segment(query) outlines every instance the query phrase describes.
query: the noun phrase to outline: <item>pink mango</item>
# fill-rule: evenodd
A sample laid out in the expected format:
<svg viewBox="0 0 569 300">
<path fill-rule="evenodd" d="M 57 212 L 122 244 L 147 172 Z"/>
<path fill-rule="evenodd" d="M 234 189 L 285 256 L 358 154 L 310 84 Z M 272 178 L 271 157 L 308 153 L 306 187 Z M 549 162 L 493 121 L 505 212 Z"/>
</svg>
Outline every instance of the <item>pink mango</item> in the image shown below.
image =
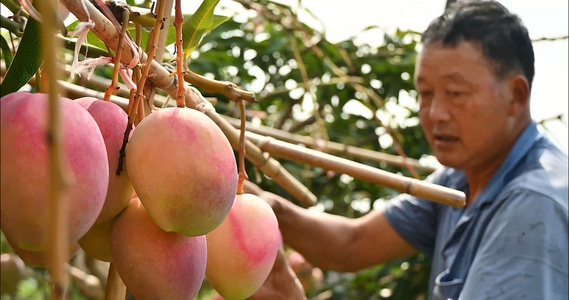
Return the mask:
<svg viewBox="0 0 569 300">
<path fill-rule="evenodd" d="M 206 235 L 208 246 L 208 255 L 206 277 L 214 289 L 226 300 L 244 299 L 254 294 L 262 285 L 268 276 L 274 264 L 279 246 L 282 241 L 276 217 L 270 206 L 258 197 L 251 194 L 237 195 L 230 213 L 226 219 L 218 228 Z"/>
<path fill-rule="evenodd" d="M 34 267 L 49 268 L 49 255 L 48 251 L 31 251 L 23 249 L 19 247 L 12 241 L 12 236 L 5 234 L 6 239 L 17 256 L 18 256 L 22 259 L 27 266 Z M 81 249 L 78 243 L 76 242 L 71 242 L 68 246 L 67 256 L 65 257 L 65 261 L 68 261 L 76 255 L 79 251 Z"/>
<path fill-rule="evenodd" d="M 134 193 L 134 189 L 130 181 L 126 170 L 124 166 L 120 175 L 116 175 L 119 159 L 119 155 L 128 121 L 128 116 L 122 108 L 111 102 L 105 101 L 90 97 L 84 97 L 74 100 L 89 111 L 96 122 L 102 134 L 105 144 L 109 168 L 109 180 L 107 193 L 104 205 L 95 223 L 99 223 L 107 221 L 119 214 L 129 202 Z"/>
<path fill-rule="evenodd" d="M 95 224 L 91 227 L 87 233 L 78 240 L 78 242 L 81 247 L 87 255 L 98 260 L 108 262 L 112 262 L 111 250 L 110 241 L 110 234 L 111 226 L 114 220 L 115 219 L 111 219 L 101 223 Z"/>
<path fill-rule="evenodd" d="M 164 231 L 177 232 L 187 236 L 196 236 L 206 234 L 218 226 L 227 216 L 231 208 L 237 188 L 238 176 L 234 153 L 229 142 L 219 127 L 210 119 L 199 111 L 188 108 L 165 108 L 154 112 L 142 120 L 135 130 L 127 147 L 126 162 L 129 176 L 137 194 L 152 218 Z"/>
<path fill-rule="evenodd" d="M 128 289 L 137 299 L 194 299 L 198 292 L 204 279 L 207 257 L 207 248 L 205 236 L 189 237 L 173 232 L 166 232 L 157 226 L 150 217 L 138 198 L 134 198 L 112 224 L 110 236 L 112 257 L 118 273 Z"/>
<path fill-rule="evenodd" d="M 1 180 L 1 227 L 5 234 L 12 236 L 11 245 L 29 251 L 42 252 L 48 248 L 47 233 L 49 226 L 49 190 L 50 182 L 47 128 L 48 116 L 48 95 L 19 92 L 1 98 L 1 160 L 0 164 Z M 70 243 L 76 242 L 94 223 L 103 206 L 109 179 L 107 158 L 104 141 L 95 121 L 88 112 L 72 100 L 63 97 L 59 100 L 62 116 L 63 158 L 70 181 L 70 185 L 66 192 L 69 208 L 64 217 L 69 219 L 68 238 Z"/>
</svg>

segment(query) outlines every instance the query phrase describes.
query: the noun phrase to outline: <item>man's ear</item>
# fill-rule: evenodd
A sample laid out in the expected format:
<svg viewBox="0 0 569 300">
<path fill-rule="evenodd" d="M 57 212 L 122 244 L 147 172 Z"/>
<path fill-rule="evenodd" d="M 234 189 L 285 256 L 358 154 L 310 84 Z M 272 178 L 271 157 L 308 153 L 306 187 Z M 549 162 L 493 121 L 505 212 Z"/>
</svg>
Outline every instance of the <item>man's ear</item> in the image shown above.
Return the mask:
<svg viewBox="0 0 569 300">
<path fill-rule="evenodd" d="M 511 116 L 517 116 L 525 112 L 529 112 L 529 103 L 530 95 L 529 84 L 525 77 L 521 75 L 516 75 L 508 80 L 508 86 L 510 94 L 511 95 L 509 112 Z"/>
</svg>

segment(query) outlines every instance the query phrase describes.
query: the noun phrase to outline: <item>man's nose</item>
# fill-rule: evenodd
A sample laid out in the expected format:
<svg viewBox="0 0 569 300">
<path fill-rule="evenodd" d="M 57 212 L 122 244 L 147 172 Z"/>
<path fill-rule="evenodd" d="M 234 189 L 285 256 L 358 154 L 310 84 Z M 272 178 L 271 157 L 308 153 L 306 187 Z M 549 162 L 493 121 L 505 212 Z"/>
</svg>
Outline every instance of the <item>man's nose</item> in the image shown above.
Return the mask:
<svg viewBox="0 0 569 300">
<path fill-rule="evenodd" d="M 434 97 L 429 108 L 429 117 L 432 122 L 445 122 L 450 120 L 451 116 L 449 110 L 448 103 L 441 97 Z"/>
</svg>

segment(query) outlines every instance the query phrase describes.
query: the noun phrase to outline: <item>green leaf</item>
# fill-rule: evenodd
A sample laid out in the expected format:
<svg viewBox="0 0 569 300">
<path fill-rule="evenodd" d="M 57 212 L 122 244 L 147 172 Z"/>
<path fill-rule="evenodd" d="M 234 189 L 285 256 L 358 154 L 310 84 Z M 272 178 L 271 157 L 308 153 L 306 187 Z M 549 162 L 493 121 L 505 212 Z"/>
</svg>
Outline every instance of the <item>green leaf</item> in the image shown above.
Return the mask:
<svg viewBox="0 0 569 300">
<path fill-rule="evenodd" d="M 36 73 L 40 66 L 42 60 L 41 55 L 41 41 L 39 35 L 39 26 L 38 22 L 31 18 L 27 22 L 22 39 L 12 63 L 7 71 L 5 78 L 0 87 L 0 98 L 11 93 L 16 92 L 30 80 Z"/>
<path fill-rule="evenodd" d="M 199 43 L 204 35 L 230 18 L 231 17 L 217 16 L 213 14 L 215 8 L 219 2 L 219 0 L 204 0 L 200 6 L 194 14 L 184 16 L 185 20 L 182 27 L 183 29 L 183 47 L 186 58 L 189 56 Z"/>
<path fill-rule="evenodd" d="M 13 60 L 13 56 L 12 55 L 11 50 L 4 36 L 1 36 L 0 43 L 0 47 L 2 51 L 2 57 L 3 57 L 6 64 L 6 67 L 9 68 Z"/>
<path fill-rule="evenodd" d="M 143 27 L 140 32 L 141 34 L 141 43 L 140 47 L 143 49 L 147 49 L 147 44 L 149 40 L 150 34 L 150 32 L 148 31 Z M 167 37 L 165 46 L 166 45 L 167 46 L 171 44 L 175 43 L 176 36 L 175 27 L 171 24 Z M 136 39 L 136 28 L 129 28 L 128 30 L 131 35 L 133 39 Z"/>
<path fill-rule="evenodd" d="M 172 23 L 169 29 L 165 45 L 167 46 L 175 43 L 176 39 L 176 30 L 174 25 Z"/>
<path fill-rule="evenodd" d="M 102 49 L 106 49 L 107 48 L 105 43 L 100 40 L 94 33 L 90 31 L 87 36 L 87 38 L 86 40 L 89 45 Z"/>
<path fill-rule="evenodd" d="M 148 31 L 143 28 L 140 31 L 141 39 L 141 43 L 140 47 L 143 49 L 146 49 L 150 34 Z M 132 37 L 133 40 L 136 40 L 136 28 L 129 28 L 128 31 Z"/>
</svg>

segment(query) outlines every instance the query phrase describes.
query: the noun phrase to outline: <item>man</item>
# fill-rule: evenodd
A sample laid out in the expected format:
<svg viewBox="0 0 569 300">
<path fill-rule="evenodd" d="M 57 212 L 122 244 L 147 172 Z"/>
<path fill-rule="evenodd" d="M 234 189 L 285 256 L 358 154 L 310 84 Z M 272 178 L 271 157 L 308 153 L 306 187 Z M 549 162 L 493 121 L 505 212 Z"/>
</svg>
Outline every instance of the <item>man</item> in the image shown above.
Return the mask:
<svg viewBox="0 0 569 300">
<path fill-rule="evenodd" d="M 252 184 L 247 184 L 247 190 L 258 194 L 271 205 L 277 216 L 284 241 L 317 267 L 341 271 L 353 271 L 422 252 L 432 259 L 432 270 L 429 283 L 429 299 L 568 299 L 568 158 L 538 130 L 530 115 L 529 100 L 534 71 L 534 57 L 531 41 L 521 20 L 496 1 L 469 2 L 457 3 L 429 25 L 422 38 L 423 48 L 417 60 L 415 80 L 420 102 L 421 123 L 435 155 L 444 167 L 430 175 L 426 180 L 466 192 L 468 205 L 464 208 L 455 208 L 405 195 L 389 200 L 383 210 L 374 211 L 359 219 L 351 219 L 323 213 L 311 213 L 273 194 L 262 191 Z M 263 289 L 279 290 L 270 277 Z"/>
</svg>

